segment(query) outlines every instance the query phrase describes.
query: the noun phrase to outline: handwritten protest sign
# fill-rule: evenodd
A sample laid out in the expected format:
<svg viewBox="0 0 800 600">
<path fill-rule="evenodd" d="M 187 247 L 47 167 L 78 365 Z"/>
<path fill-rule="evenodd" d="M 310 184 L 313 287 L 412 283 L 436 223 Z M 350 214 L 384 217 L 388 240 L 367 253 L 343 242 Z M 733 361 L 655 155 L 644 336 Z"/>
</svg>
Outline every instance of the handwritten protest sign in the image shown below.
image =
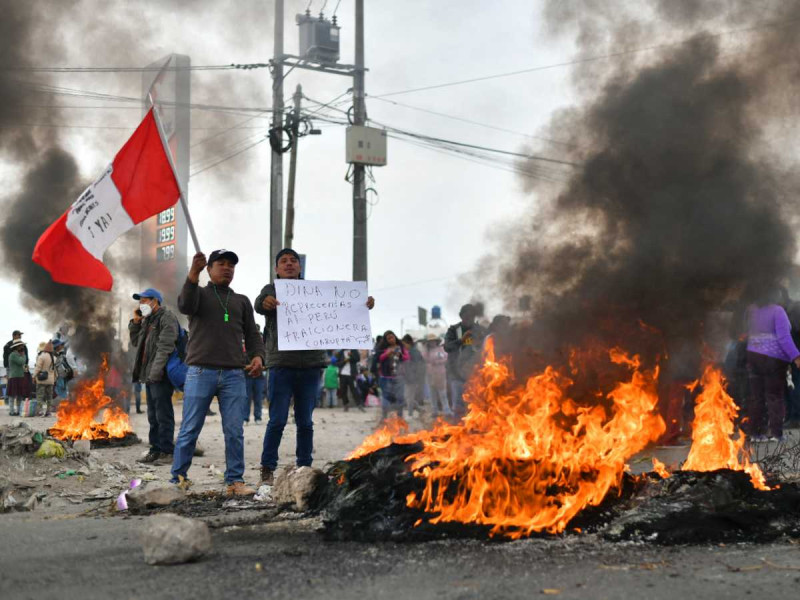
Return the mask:
<svg viewBox="0 0 800 600">
<path fill-rule="evenodd" d="M 277 278 L 274 283 L 279 304 L 277 308 L 278 350 L 343 349 L 371 349 L 372 339 L 369 312 L 366 303 L 368 298 L 366 282 L 289 280 Z"/>
</svg>

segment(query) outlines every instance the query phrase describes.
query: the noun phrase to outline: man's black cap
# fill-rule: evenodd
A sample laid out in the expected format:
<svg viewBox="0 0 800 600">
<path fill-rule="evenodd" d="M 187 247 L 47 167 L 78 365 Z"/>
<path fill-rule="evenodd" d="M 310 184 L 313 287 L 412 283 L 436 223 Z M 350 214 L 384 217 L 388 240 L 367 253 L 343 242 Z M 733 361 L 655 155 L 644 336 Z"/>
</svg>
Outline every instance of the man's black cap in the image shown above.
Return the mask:
<svg viewBox="0 0 800 600">
<path fill-rule="evenodd" d="M 12 337 L 15 336 L 19 335 L 20 337 L 24 333 L 18 330 L 14 330 L 12 333 Z"/>
<path fill-rule="evenodd" d="M 237 255 L 232 251 L 224 249 L 218 249 L 220 250 L 215 250 L 210 254 L 206 265 L 210 266 L 215 260 L 227 259 L 231 261 L 234 265 L 238 263 L 239 260 Z"/>
<path fill-rule="evenodd" d="M 284 255 L 289 254 L 295 257 L 300 262 L 300 257 L 298 253 L 294 250 L 290 248 L 284 248 L 278 252 L 275 258 L 275 265 L 277 266 L 279 259 Z"/>
</svg>

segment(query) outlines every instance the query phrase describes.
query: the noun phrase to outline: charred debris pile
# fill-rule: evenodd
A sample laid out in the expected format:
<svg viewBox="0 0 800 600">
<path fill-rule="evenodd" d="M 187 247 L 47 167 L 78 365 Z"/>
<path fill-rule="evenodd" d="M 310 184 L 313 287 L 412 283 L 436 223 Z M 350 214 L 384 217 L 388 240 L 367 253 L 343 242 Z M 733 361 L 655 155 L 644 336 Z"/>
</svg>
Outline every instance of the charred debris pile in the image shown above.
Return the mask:
<svg viewBox="0 0 800 600">
<path fill-rule="evenodd" d="M 562 535 L 594 533 L 610 541 L 637 541 L 668 545 L 681 544 L 748 542 L 769 542 L 783 537 L 800 538 L 800 484 L 792 482 L 769 481 L 772 490 L 757 490 L 745 472 L 721 469 L 707 472 L 677 471 L 665 479 L 653 472 L 638 476 L 624 475 L 621 488 L 610 492 L 599 506 L 589 506 L 571 520 Z M 492 535 L 490 526 L 456 522 L 434 522 L 436 515 L 408 507 L 407 496 L 413 493 L 419 494 L 425 486 L 425 480 L 413 474 L 407 459 L 421 449 L 421 444 L 399 444 L 395 443 L 359 458 L 335 463 L 328 472 L 330 482 L 322 501 L 323 535 L 327 540 L 386 541 L 418 542 L 449 537 L 507 540 L 505 535 Z M 537 536 L 548 537 L 549 533 L 533 533 Z"/>
</svg>

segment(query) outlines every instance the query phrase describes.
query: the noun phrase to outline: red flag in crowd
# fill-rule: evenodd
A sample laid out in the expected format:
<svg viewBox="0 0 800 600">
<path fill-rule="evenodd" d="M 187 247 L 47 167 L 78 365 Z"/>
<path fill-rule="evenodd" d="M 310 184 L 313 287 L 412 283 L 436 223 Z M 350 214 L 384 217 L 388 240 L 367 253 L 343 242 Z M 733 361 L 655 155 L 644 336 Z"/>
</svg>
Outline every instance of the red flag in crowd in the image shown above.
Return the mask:
<svg viewBox="0 0 800 600">
<path fill-rule="evenodd" d="M 47 270 L 56 282 L 110 291 L 113 283 L 112 275 L 102 261 L 105 250 L 119 237 L 137 224 L 176 204 L 181 194 L 159 133 L 154 112 L 152 107 L 136 130 L 101 176 L 83 192 L 64 214 L 41 235 L 34 249 L 33 260 Z"/>
</svg>

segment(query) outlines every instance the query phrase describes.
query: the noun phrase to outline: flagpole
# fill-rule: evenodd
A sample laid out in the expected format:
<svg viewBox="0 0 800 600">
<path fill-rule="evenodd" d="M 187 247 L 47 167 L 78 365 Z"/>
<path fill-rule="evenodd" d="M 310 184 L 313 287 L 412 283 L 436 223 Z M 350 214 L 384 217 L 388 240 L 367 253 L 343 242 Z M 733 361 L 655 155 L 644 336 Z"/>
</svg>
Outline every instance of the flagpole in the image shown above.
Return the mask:
<svg viewBox="0 0 800 600">
<path fill-rule="evenodd" d="M 195 250 L 195 252 L 201 252 L 198 240 L 188 208 L 182 183 L 177 173 L 171 152 L 166 140 L 164 132 L 151 94 L 147 94 L 150 103 L 157 129 L 166 155 L 179 189 L 180 202 L 186 219 L 188 229 L 192 239 Z"/>
</svg>

